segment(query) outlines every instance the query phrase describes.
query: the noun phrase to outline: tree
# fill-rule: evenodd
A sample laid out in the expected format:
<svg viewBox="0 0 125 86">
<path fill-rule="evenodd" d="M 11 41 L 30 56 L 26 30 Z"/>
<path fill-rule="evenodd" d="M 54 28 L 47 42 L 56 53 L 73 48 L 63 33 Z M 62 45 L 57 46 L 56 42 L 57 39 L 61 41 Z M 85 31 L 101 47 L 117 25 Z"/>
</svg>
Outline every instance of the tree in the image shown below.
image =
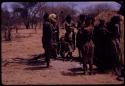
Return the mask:
<svg viewBox="0 0 125 86">
<path fill-rule="evenodd" d="M 38 24 L 39 21 L 40 23 L 41 15 L 43 16 L 44 10 L 43 10 L 46 4 L 46 2 L 31 2 L 33 3 L 29 2 L 20 2 L 21 5 L 22 3 L 23 8 L 15 8 L 14 11 L 21 14 L 20 17 L 22 18 L 23 22 L 27 29 L 32 28 L 33 29 L 34 27 L 35 31 L 36 33 L 36 28 Z"/>
<path fill-rule="evenodd" d="M 36 28 L 38 24 L 39 21 L 40 23 L 40 17 L 42 17 L 38 14 L 42 13 L 43 14 L 44 13 L 43 9 L 46 4 L 45 2 L 40 2 L 36 4 L 33 8 L 33 9 L 30 10 L 30 16 L 29 14 L 30 18 L 30 23 L 31 27 L 35 29 L 35 33 L 36 32 Z"/>
<path fill-rule="evenodd" d="M 13 23 L 12 17 L 11 17 L 9 12 L 7 11 L 2 10 L 1 15 L 1 21 L 2 19 L 1 26 L 2 32 L 4 33 L 4 37 L 6 41 L 11 41 L 11 35 Z"/>
<path fill-rule="evenodd" d="M 74 9 L 75 4 L 69 4 L 65 5 L 67 4 L 63 4 L 61 5 L 57 5 L 57 8 L 56 6 L 57 13 L 59 17 L 59 21 L 61 24 L 59 25 L 62 25 L 63 21 L 64 22 L 67 15 L 71 15 L 73 17 L 75 14 L 76 16 L 77 10 Z"/>
<path fill-rule="evenodd" d="M 21 15 L 22 20 L 23 18 L 23 22 L 27 29 L 29 29 L 29 25 L 30 27 L 29 22 L 30 24 L 29 19 L 29 10 L 33 8 L 37 3 L 38 2 L 19 2 L 19 4 L 20 4 L 24 7 L 22 8 L 15 8 L 14 10 L 15 12 L 19 12 Z"/>
<path fill-rule="evenodd" d="M 108 11 L 113 10 L 111 6 L 107 4 L 102 4 L 104 3 L 100 4 L 99 4 L 95 6 L 89 6 L 82 10 L 83 12 L 82 13 L 89 15 L 97 16 L 98 14 L 104 11 Z"/>
</svg>

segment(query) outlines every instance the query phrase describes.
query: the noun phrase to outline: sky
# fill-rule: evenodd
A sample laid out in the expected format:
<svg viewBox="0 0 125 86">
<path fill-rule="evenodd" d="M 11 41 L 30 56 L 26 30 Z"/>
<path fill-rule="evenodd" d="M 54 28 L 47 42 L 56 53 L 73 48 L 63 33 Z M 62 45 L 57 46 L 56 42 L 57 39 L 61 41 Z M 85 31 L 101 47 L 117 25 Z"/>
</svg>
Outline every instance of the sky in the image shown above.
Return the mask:
<svg viewBox="0 0 125 86">
<path fill-rule="evenodd" d="M 112 1 L 109 2 L 108 0 L 108 2 L 104 1 L 98 2 L 100 1 L 91 2 L 93 1 L 89 2 L 91 1 L 87 2 L 55 2 L 57 3 L 53 2 L 48 3 L 52 5 L 53 3 L 53 5 L 64 4 L 64 3 L 67 4 L 72 4 L 70 3 L 76 4 L 75 8 L 78 10 L 82 9 L 83 7 L 83 9 L 89 6 L 93 6 L 104 3 L 109 5 L 113 7 L 115 9 L 119 9 L 120 7 L 121 6 L 117 3 Z"/>
<path fill-rule="evenodd" d="M 96 6 L 96 5 L 104 3 L 109 5 L 113 7 L 112 8 L 115 10 L 118 10 L 120 8 L 120 4 L 117 3 L 113 1 L 106 1 L 108 2 L 104 1 L 100 1 L 102 2 L 97 1 L 93 2 L 90 1 L 86 2 L 47 2 L 48 5 L 55 6 L 62 4 L 71 4 L 71 3 L 75 4 L 75 5 L 74 9 L 79 10 L 77 11 L 81 12 L 81 10 L 89 6 Z M 13 10 L 11 6 L 14 4 L 18 5 L 20 7 L 24 7 L 22 6 L 16 2 L 3 2 L 1 6 L 3 7 L 1 8 L 4 8 L 9 11 L 11 12 Z"/>
</svg>

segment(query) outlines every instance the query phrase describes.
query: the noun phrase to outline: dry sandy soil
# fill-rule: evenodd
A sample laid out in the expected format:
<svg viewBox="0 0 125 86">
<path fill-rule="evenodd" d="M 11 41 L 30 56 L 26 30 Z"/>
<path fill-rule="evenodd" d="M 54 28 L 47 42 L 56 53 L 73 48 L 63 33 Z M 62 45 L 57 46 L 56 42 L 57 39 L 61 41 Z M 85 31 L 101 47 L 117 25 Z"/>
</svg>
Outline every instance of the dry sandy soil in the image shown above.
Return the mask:
<svg viewBox="0 0 125 86">
<path fill-rule="evenodd" d="M 51 59 L 51 66 L 50 68 L 46 68 L 44 62 L 44 57 L 42 57 L 36 62 L 29 62 L 29 59 L 36 57 L 34 55 L 44 54 L 44 50 L 42 47 L 41 38 L 42 34 L 42 30 L 38 29 L 37 28 L 37 33 L 34 33 L 34 30 L 19 30 L 19 34 L 17 34 L 14 32 L 13 31 L 14 36 L 12 41 L 10 42 L 8 42 L 2 41 L 2 84 L 7 85 L 24 85 L 28 84 L 35 85 L 43 85 L 48 84 L 46 85 L 57 84 L 64 84 L 62 85 L 69 84 L 121 84 L 124 82 L 122 81 L 118 81 L 116 80 L 116 76 L 111 73 L 112 72 L 106 73 L 97 73 L 94 75 L 83 75 L 82 72 L 82 65 L 78 64 L 80 63 L 74 60 L 72 61 L 63 61 L 59 59 Z M 77 49 L 73 54 L 74 58 L 77 56 Z"/>
</svg>

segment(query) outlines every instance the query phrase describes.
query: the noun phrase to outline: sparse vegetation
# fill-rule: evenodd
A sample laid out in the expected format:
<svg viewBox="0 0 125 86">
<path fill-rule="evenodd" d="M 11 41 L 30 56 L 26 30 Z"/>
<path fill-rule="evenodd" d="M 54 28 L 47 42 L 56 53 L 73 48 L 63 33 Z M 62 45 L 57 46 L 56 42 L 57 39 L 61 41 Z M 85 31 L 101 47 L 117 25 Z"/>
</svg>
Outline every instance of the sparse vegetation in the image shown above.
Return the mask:
<svg viewBox="0 0 125 86">
<path fill-rule="evenodd" d="M 58 19 L 59 27 L 62 28 L 65 18 L 68 14 L 72 15 L 74 21 L 77 23 L 78 15 L 78 10 L 74 9 L 76 5 L 74 4 L 60 4 L 56 6 L 50 6 L 45 2 L 32 2 L 34 3 L 26 2 L 17 2 L 23 7 L 19 7 L 18 5 L 13 5 L 13 11 L 11 12 L 6 11 L 5 9 L 1 9 L 1 24 L 2 44 L 2 81 L 3 83 L 12 84 L 41 84 L 49 84 L 47 83 L 57 84 L 58 82 L 61 84 L 67 84 L 71 83 L 75 84 L 89 84 L 87 83 L 94 84 L 101 83 L 108 84 L 106 83 L 113 84 L 121 84 L 122 82 L 117 81 L 113 75 L 112 77 L 110 72 L 110 74 L 98 74 L 94 75 L 91 77 L 80 75 L 76 75 L 69 72 L 70 68 L 79 67 L 82 65 L 77 65 L 80 63 L 76 62 L 65 62 L 57 60 L 53 60 L 52 65 L 56 68 L 52 68 L 45 70 L 44 71 L 40 64 L 35 66 L 34 65 L 30 65 L 27 61 L 32 58 L 34 57 L 30 55 L 38 55 L 42 53 L 44 53 L 44 51 L 42 43 L 42 26 L 43 16 L 46 12 L 51 13 L 56 13 L 58 17 Z M 121 40 L 121 45 L 122 53 L 123 57 L 121 58 L 122 60 L 122 64 L 124 64 L 124 17 L 122 14 L 118 14 L 118 11 L 113 11 L 115 10 L 110 9 L 111 7 L 105 4 L 98 5 L 94 8 L 90 7 L 88 7 L 83 10 L 82 10 L 84 14 L 88 14 L 94 16 L 95 18 L 95 26 L 96 24 L 97 26 L 99 18 L 105 20 L 107 24 L 113 16 L 116 15 L 120 16 L 121 20 L 121 26 L 120 26 L 122 31 Z M 74 58 L 75 60 L 78 54 L 78 50 L 76 49 L 73 53 Z M 60 37 L 63 33 L 64 35 L 65 30 L 60 28 Z M 67 77 L 67 75 L 71 75 L 70 76 Z M 123 6 L 123 3 L 120 4 Z M 77 29 L 74 30 L 77 32 Z M 75 77 L 73 76 L 72 75 L 75 75 Z M 124 9 L 119 9 L 122 10 Z"/>
</svg>

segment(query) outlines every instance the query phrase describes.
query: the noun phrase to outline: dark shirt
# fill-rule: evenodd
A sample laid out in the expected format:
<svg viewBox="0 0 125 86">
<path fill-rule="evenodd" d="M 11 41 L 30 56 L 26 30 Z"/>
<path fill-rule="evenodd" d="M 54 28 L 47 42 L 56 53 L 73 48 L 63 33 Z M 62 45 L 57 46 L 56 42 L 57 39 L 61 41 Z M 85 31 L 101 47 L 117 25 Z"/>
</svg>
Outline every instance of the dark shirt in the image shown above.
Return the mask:
<svg viewBox="0 0 125 86">
<path fill-rule="evenodd" d="M 50 25 L 51 24 L 47 21 L 43 23 L 43 34 L 42 41 L 43 39 L 43 44 L 49 44 L 51 41 L 52 35 L 52 31 Z"/>
<path fill-rule="evenodd" d="M 102 46 L 102 45 L 107 43 L 109 40 L 109 32 L 107 28 L 108 27 L 97 25 L 99 26 L 95 26 L 94 28 L 93 35 L 93 41 L 95 45 Z"/>
<path fill-rule="evenodd" d="M 43 35 L 42 39 L 43 43 L 43 47 L 47 47 L 50 46 L 55 43 L 56 44 L 59 40 L 59 30 L 58 26 L 54 26 L 54 25 L 47 21 L 45 23 L 44 21 L 43 28 Z"/>
<path fill-rule="evenodd" d="M 120 35 L 121 35 L 119 24 L 114 24 L 110 23 L 109 25 L 108 23 L 108 29 L 110 33 L 110 38 L 113 39 L 120 39 Z"/>
</svg>

